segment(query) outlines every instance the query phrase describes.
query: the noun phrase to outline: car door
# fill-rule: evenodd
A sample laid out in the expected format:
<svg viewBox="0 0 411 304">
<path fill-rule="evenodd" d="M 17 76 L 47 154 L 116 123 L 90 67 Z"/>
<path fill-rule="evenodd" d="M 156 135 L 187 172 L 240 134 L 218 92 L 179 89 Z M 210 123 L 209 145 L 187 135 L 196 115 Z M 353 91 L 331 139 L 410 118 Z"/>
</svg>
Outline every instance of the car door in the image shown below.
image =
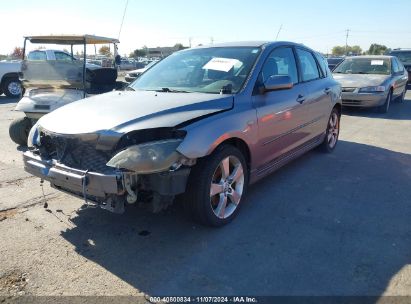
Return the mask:
<svg viewBox="0 0 411 304">
<path fill-rule="evenodd" d="M 392 58 L 392 67 L 394 80 L 393 88 L 393 92 L 394 96 L 398 96 L 402 94 L 404 90 L 408 80 L 408 76 L 405 72 L 404 65 L 403 67 L 402 63 L 397 60 L 397 58 Z"/>
<path fill-rule="evenodd" d="M 305 98 L 304 103 L 305 107 L 304 114 L 306 118 L 304 129 L 307 135 L 305 140 L 310 140 L 324 133 L 328 122 L 332 107 L 332 88 L 333 84 L 327 74 L 328 72 L 325 66 L 321 67 L 321 58 L 312 52 L 304 48 L 296 47 L 297 61 L 299 63 L 301 74 L 301 85 L 304 89 L 305 93 Z"/>
<path fill-rule="evenodd" d="M 255 92 L 253 96 L 253 104 L 256 109 L 259 133 L 258 144 L 257 167 L 261 167 L 292 149 L 302 142 L 307 135 L 303 127 L 306 122 L 304 98 L 306 93 L 304 87 L 299 83 L 298 70 L 293 47 L 280 47 L 273 50 L 265 61 L 258 78 Z M 262 93 L 258 88 L 261 87 L 268 78 L 274 75 L 289 75 L 293 83 L 293 88 Z"/>
</svg>

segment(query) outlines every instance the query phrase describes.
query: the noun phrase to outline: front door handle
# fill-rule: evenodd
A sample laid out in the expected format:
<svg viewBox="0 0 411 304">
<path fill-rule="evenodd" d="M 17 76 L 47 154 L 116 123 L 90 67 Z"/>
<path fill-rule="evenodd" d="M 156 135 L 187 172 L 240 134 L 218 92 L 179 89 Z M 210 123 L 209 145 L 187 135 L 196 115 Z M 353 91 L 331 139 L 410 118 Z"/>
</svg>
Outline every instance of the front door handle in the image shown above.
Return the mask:
<svg viewBox="0 0 411 304">
<path fill-rule="evenodd" d="M 328 94 L 331 92 L 331 89 L 329 88 L 325 88 L 324 91 L 327 95 Z"/>
<path fill-rule="evenodd" d="M 305 101 L 305 96 L 300 94 L 300 96 L 299 94 L 296 100 L 298 102 L 301 104 Z"/>
</svg>

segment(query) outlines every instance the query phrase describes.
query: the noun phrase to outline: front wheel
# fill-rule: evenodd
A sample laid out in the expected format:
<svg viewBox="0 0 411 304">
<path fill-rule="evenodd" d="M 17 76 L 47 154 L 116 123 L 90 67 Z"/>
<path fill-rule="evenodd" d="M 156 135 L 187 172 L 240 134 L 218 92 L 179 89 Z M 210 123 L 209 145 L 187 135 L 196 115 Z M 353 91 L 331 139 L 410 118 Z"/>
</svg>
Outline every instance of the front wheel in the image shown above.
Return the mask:
<svg viewBox="0 0 411 304">
<path fill-rule="evenodd" d="M 12 140 L 17 144 L 21 146 L 26 146 L 27 144 L 28 137 L 30 130 L 32 126 L 32 123 L 30 119 L 26 117 L 25 117 L 14 120 L 10 125 L 9 128 L 9 135 Z"/>
<path fill-rule="evenodd" d="M 187 187 L 184 204 L 186 209 L 196 220 L 205 225 L 218 227 L 229 223 L 238 213 L 248 182 L 248 171 L 245 159 L 240 150 L 230 145 L 223 145 L 217 149 L 214 153 L 209 156 L 199 160 L 191 172 Z"/>
<path fill-rule="evenodd" d="M 392 95 L 393 95 L 392 91 L 390 91 L 387 96 L 386 100 L 384 104 L 378 107 L 378 112 L 381 113 L 386 113 L 390 110 L 389 109 L 392 99 Z"/>
<path fill-rule="evenodd" d="M 326 135 L 323 142 L 320 147 L 324 151 L 322 152 L 330 153 L 334 150 L 337 144 L 339 135 L 340 127 L 340 116 L 339 111 L 335 108 L 334 108 L 331 113 L 327 126 Z"/>
</svg>

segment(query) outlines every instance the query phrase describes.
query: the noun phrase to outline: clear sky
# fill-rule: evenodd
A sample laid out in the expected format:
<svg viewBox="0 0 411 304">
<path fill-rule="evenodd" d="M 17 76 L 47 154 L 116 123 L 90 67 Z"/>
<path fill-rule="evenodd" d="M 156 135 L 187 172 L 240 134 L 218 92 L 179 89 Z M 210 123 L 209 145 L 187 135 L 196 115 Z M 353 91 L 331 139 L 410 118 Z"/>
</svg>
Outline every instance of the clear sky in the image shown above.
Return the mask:
<svg viewBox="0 0 411 304">
<path fill-rule="evenodd" d="M 250 40 L 274 40 L 282 24 L 278 40 L 288 40 L 302 43 L 324 53 L 329 52 L 334 45 L 345 45 L 345 30 L 349 29 L 348 45 L 360 45 L 365 51 L 371 43 L 383 44 L 391 48 L 402 47 L 411 47 L 411 33 L 409 13 L 411 8 L 411 0 L 393 0 L 387 1 L 365 0 L 349 0 L 339 1 L 313 0 L 309 1 L 299 0 L 280 1 L 272 0 L 158 0 L 154 1 L 130 0 L 121 32 L 119 50 L 122 55 L 145 45 L 150 47 L 163 46 L 171 46 L 178 42 L 188 46 L 191 36 L 192 46 L 202 43 Z M 111 37 L 118 37 L 122 17 L 126 0 L 64 0 L 0 0 L 0 30 L 2 38 L 0 45 L 0 54 L 10 53 L 15 46 L 22 46 L 24 35 L 39 34 L 93 34 Z"/>
</svg>

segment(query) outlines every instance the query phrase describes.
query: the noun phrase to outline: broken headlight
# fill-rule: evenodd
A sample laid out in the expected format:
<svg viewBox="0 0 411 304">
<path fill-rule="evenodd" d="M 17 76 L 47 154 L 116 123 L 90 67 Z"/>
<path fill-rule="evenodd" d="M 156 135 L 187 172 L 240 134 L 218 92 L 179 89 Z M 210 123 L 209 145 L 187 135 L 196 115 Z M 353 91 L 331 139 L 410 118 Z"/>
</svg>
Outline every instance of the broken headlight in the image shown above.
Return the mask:
<svg viewBox="0 0 411 304">
<path fill-rule="evenodd" d="M 31 129 L 28 136 L 27 145 L 30 149 L 30 147 L 39 146 L 40 144 L 40 133 L 38 129 L 38 124 L 35 124 Z"/>
<path fill-rule="evenodd" d="M 107 166 L 113 167 L 121 169 L 125 169 L 144 174 L 166 171 L 182 157 L 176 150 L 182 141 L 182 139 L 171 139 L 165 140 L 157 141 L 131 146 L 115 155 L 107 164 Z"/>
</svg>

